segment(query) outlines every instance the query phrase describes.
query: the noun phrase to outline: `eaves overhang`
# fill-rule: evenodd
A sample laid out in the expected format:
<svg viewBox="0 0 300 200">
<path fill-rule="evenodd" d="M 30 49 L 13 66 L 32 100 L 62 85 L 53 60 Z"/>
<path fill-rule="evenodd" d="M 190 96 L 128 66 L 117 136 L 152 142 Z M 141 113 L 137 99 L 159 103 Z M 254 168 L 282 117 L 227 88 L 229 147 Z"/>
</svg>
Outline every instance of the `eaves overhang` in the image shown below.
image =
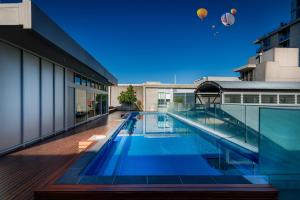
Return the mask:
<svg viewBox="0 0 300 200">
<path fill-rule="evenodd" d="M 33 3 L 30 1 L 26 0 L 20 3 L 10 3 L 0 4 L 0 39 L 8 42 L 46 58 L 52 60 L 57 63 L 73 70 L 99 82 L 111 85 L 116 85 L 118 82 L 116 78 L 92 56 L 85 50 L 61 28 Z"/>
</svg>

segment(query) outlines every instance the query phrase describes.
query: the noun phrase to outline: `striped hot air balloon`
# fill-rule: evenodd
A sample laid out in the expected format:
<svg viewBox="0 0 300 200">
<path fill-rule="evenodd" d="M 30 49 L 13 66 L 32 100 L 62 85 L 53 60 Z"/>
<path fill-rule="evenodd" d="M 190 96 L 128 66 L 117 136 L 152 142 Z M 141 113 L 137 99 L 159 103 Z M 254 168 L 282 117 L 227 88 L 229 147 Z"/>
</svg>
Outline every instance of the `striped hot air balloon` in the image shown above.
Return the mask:
<svg viewBox="0 0 300 200">
<path fill-rule="evenodd" d="M 235 23 L 235 19 L 234 15 L 233 15 L 230 13 L 226 13 L 222 15 L 221 20 L 224 25 L 228 27 L 231 26 Z"/>
</svg>

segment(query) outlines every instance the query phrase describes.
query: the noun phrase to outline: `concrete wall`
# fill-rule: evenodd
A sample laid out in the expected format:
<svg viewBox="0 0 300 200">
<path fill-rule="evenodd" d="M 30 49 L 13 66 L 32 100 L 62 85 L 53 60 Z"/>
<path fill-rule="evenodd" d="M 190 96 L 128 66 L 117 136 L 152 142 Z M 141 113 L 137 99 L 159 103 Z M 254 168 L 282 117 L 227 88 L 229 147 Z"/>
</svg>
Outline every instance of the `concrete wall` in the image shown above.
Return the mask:
<svg viewBox="0 0 300 200">
<path fill-rule="evenodd" d="M 299 82 L 300 80 L 300 68 L 290 67 L 281 67 L 278 62 L 266 62 L 268 63 L 264 63 L 265 73 L 265 81 L 275 81 L 294 82 Z"/>
<path fill-rule="evenodd" d="M 270 81 L 277 82 L 275 81 L 290 82 L 300 82 L 300 68 L 298 67 L 284 67 L 280 66 L 279 62 L 264 62 L 266 63 L 259 64 L 255 70 L 255 81 Z"/>
<path fill-rule="evenodd" d="M 258 64 L 254 70 L 255 76 L 255 81 L 273 81 L 294 82 L 300 82 L 300 71 L 298 55 L 299 55 L 299 48 L 274 48 L 262 54 L 262 63 Z"/>
<path fill-rule="evenodd" d="M 275 49 L 270 49 L 270 50 L 263 53 L 261 57 L 261 63 L 270 61 L 274 61 L 274 55 Z"/>
<path fill-rule="evenodd" d="M 266 79 L 266 68 L 265 70 L 266 66 L 265 68 L 266 63 L 261 64 L 257 65 L 257 66 L 254 71 L 254 81 L 265 81 Z"/>
<path fill-rule="evenodd" d="M 154 112 L 158 111 L 158 107 L 157 109 L 158 103 L 158 89 L 156 88 L 146 88 L 145 91 L 145 111 Z"/>
<path fill-rule="evenodd" d="M 252 56 L 254 57 L 250 57 L 248 61 L 248 64 L 258 64 L 258 61 L 256 57 L 258 56 Z"/>
<path fill-rule="evenodd" d="M 273 48 L 274 54 L 274 60 L 272 61 L 278 62 L 281 67 L 298 67 L 299 65 L 299 58 L 298 60 L 299 54 L 299 49 L 297 48 L 275 48 L 274 50 Z"/>
<path fill-rule="evenodd" d="M 121 85 L 117 86 L 111 86 L 110 89 L 110 101 L 109 106 L 116 107 L 122 106 L 121 105 L 119 102 L 118 97 L 120 96 L 121 92 L 126 91 L 128 87 L 128 85 L 123 86 Z M 143 86 L 141 85 L 139 86 L 133 86 L 134 90 L 136 93 L 137 99 L 143 103 Z"/>
<path fill-rule="evenodd" d="M 165 84 L 155 83 L 144 83 L 146 84 L 136 85 L 134 84 L 132 85 L 136 93 L 137 97 L 138 100 L 142 102 L 143 110 L 151 112 L 158 111 L 158 96 L 159 92 L 164 92 L 168 91 L 172 94 L 171 96 L 173 97 L 173 93 L 193 93 L 196 88 L 197 85 L 192 85 L 194 84 L 188 85 Z M 111 86 L 110 89 L 110 106 L 117 107 L 121 106 L 118 100 L 119 95 L 120 96 L 121 91 L 126 91 L 129 85 L 125 84 L 127 85 Z M 172 97 L 171 100 L 172 102 Z"/>
</svg>

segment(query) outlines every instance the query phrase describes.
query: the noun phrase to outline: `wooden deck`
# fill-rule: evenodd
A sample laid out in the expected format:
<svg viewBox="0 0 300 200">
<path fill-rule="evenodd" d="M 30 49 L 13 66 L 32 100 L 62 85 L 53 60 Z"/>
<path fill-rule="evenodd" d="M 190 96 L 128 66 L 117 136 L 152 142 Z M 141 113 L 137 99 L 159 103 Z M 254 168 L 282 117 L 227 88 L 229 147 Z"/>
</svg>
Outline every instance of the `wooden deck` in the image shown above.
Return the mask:
<svg viewBox="0 0 300 200">
<path fill-rule="evenodd" d="M 120 122 L 120 112 L 116 112 L 108 116 L 83 125 L 72 130 L 44 141 L 27 149 L 22 150 L 5 156 L 0 158 L 0 200 L 18 199 L 23 200 L 29 200 L 33 199 L 33 191 L 42 185 L 43 185 L 57 173 L 59 173 L 63 166 L 77 158 L 77 156 L 91 144 L 86 142 L 92 135 L 105 135 L 108 131 L 117 126 Z"/>
</svg>

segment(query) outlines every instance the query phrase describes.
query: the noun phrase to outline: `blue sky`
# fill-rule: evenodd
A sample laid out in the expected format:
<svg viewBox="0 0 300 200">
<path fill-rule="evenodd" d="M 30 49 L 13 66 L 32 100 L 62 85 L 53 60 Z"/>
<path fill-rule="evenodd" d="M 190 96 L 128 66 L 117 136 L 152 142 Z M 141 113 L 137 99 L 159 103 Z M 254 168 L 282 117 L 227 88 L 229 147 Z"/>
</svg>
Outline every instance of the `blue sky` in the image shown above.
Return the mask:
<svg viewBox="0 0 300 200">
<path fill-rule="evenodd" d="M 147 81 L 159 81 L 165 83 L 172 83 L 176 74 L 178 83 L 190 83 L 201 76 L 229 76 L 236 75 L 232 69 L 245 64 L 248 58 L 255 54 L 257 47 L 252 43 L 256 38 L 279 26 L 280 22 L 290 21 L 290 0 L 284 0 L 86 0 L 82 1 L 54 0 L 49 1 L 41 0 L 33 1 L 70 35 L 118 78 L 119 83 L 141 83 Z M 237 9 L 236 24 L 229 28 L 224 27 L 219 20 L 222 14 L 229 11 L 233 7 Z M 210 12 L 207 18 L 202 22 L 197 18 L 196 11 L 203 6 Z M 212 30 L 211 25 L 216 25 L 216 29 Z M 214 36 L 214 32 L 219 32 L 218 36 Z"/>
</svg>

